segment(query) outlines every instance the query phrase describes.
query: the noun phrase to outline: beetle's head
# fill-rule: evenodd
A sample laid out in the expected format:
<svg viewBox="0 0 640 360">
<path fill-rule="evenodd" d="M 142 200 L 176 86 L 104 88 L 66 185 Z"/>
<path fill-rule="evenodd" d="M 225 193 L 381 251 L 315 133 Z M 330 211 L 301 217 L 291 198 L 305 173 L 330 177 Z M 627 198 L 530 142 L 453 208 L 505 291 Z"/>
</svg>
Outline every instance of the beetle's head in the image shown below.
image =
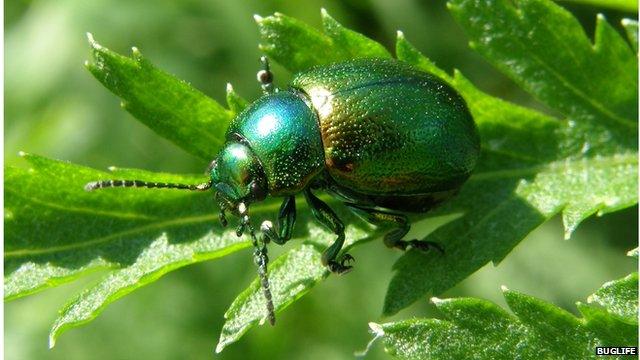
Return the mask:
<svg viewBox="0 0 640 360">
<path fill-rule="evenodd" d="M 267 181 L 261 163 L 250 148 L 246 144 L 235 142 L 230 142 L 225 145 L 216 158 L 210 165 L 210 172 L 211 182 L 216 192 L 216 198 L 217 198 L 222 210 L 228 210 L 239 216 L 238 209 L 239 204 L 244 203 L 246 207 L 251 203 L 261 201 L 266 198 L 268 191 Z"/>
</svg>

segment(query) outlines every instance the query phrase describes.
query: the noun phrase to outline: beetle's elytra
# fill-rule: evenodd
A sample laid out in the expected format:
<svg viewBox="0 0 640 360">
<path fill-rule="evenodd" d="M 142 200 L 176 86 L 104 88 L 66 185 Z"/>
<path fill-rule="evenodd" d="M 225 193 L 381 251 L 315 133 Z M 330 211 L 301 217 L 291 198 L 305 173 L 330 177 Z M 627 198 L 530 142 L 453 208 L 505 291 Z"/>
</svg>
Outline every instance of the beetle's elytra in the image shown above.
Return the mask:
<svg viewBox="0 0 640 360">
<path fill-rule="evenodd" d="M 438 78 L 399 61 L 387 59 L 365 59 L 349 61 L 316 68 L 296 75 L 287 90 L 274 89 L 267 59 L 263 57 L 263 69 L 257 74 L 265 94 L 249 106 L 232 121 L 226 133 L 226 143 L 210 165 L 208 182 L 198 185 L 152 183 L 135 180 L 104 180 L 87 184 L 86 190 L 119 186 L 163 187 L 196 190 L 213 189 L 220 207 L 220 221 L 226 226 L 225 211 L 241 217 L 238 236 L 248 229 L 256 248 L 255 255 L 268 304 L 270 322 L 275 322 L 266 273 L 267 258 L 265 244 L 272 241 L 282 245 L 291 238 L 296 216 L 295 195 L 302 192 L 317 220 L 336 234 L 336 241 L 323 252 L 322 261 L 331 272 L 342 273 L 352 268 L 347 263 L 354 259 L 348 254 L 339 255 L 344 242 L 344 225 L 332 209 L 313 194 L 314 190 L 324 190 L 341 200 L 351 210 L 373 224 L 395 226 L 384 238 L 386 246 L 406 249 L 408 245 L 425 249 L 429 243 L 413 240 L 402 240 L 410 228 L 405 212 L 425 212 L 455 194 L 474 169 L 480 150 L 480 142 L 477 129 L 464 101 L 456 91 Z M 268 196 L 283 198 L 276 226 L 266 220 L 260 227 L 262 236 L 259 242 L 249 221 L 248 208 L 252 203 L 264 200 Z"/>
</svg>

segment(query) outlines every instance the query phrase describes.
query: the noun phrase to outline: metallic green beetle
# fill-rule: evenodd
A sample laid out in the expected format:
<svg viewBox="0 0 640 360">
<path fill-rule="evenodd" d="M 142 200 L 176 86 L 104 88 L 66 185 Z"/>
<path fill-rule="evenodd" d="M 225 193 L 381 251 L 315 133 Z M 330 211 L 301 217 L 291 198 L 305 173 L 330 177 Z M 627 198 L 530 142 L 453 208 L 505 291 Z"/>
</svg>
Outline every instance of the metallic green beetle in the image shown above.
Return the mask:
<svg viewBox="0 0 640 360">
<path fill-rule="evenodd" d="M 478 131 L 464 101 L 456 91 L 435 76 L 418 70 L 402 62 L 388 59 L 361 59 L 315 68 L 296 75 L 287 90 L 274 89 L 267 59 L 262 57 L 263 69 L 257 74 L 265 94 L 249 106 L 232 121 L 226 133 L 226 143 L 209 167 L 210 181 L 199 185 L 152 183 L 135 180 L 104 180 L 87 184 L 86 189 L 138 186 L 205 190 L 213 188 L 221 209 L 220 220 L 226 226 L 225 210 L 241 217 L 238 236 L 248 229 L 256 248 L 254 255 L 258 264 L 271 322 L 275 321 L 266 272 L 267 258 L 265 244 L 271 241 L 282 245 L 291 238 L 296 216 L 295 194 L 302 193 L 317 220 L 337 235 L 335 242 L 323 252 L 322 261 L 331 272 L 342 273 L 352 268 L 347 263 L 354 259 L 348 254 L 339 255 L 345 239 L 344 225 L 332 209 L 313 194 L 312 190 L 324 190 L 343 201 L 348 208 L 373 224 L 395 226 L 384 238 L 386 245 L 403 249 L 409 246 L 425 249 L 436 244 L 413 240 L 403 240 L 410 227 L 405 212 L 425 212 L 455 194 L 474 169 L 480 150 Z M 249 221 L 248 208 L 251 203 L 264 200 L 268 196 L 283 198 L 276 226 L 268 221 L 263 222 L 260 229 L 263 235 L 260 244 Z"/>
</svg>

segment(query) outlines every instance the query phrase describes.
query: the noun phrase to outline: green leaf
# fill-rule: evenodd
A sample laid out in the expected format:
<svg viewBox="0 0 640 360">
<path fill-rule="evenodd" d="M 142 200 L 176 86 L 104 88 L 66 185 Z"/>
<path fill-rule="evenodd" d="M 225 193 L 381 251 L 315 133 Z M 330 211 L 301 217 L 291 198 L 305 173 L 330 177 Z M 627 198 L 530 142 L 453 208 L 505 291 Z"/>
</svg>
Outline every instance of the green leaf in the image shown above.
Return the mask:
<svg viewBox="0 0 640 360">
<path fill-rule="evenodd" d="M 589 5 L 609 8 L 623 11 L 638 12 L 638 2 L 635 0 L 558 0 L 558 1 L 578 3 Z"/>
<path fill-rule="evenodd" d="M 313 242 L 308 242 L 284 254 L 269 265 L 270 286 L 275 310 L 278 313 L 299 299 L 330 274 L 321 263 L 322 252 L 335 240 L 335 235 L 313 223 L 308 223 L 310 238 Z M 253 326 L 264 324 L 266 317 L 266 306 L 258 278 L 256 278 L 249 287 L 239 294 L 225 314 L 226 321 L 222 329 L 216 352 L 220 353 L 225 347 L 236 341 Z M 368 227 L 360 227 L 348 226 L 345 232 L 347 243 L 345 247 L 345 253 L 353 244 L 375 239 L 377 234 Z"/>
<path fill-rule="evenodd" d="M 255 19 L 259 28 L 262 41 L 259 48 L 270 57 L 294 73 L 318 65 L 358 58 L 391 57 L 381 44 L 345 28 L 332 18 L 323 9 L 322 13 L 323 33 L 302 22 L 279 13 L 264 18 L 256 15 Z"/>
<path fill-rule="evenodd" d="M 479 0 L 453 0 L 448 4 L 452 14 L 463 27 L 471 39 L 470 46 L 484 56 L 491 63 L 511 78 L 523 88 L 548 106 L 557 110 L 575 122 L 577 126 L 587 126 L 589 131 L 596 131 L 611 136 L 623 146 L 632 147 L 637 145 L 636 137 L 630 137 L 628 132 L 637 130 L 638 109 L 637 105 L 638 91 L 637 79 L 638 75 L 637 56 L 615 29 L 608 24 L 602 15 L 598 15 L 594 45 L 588 38 L 577 19 L 561 7 L 548 0 L 517 0 L 513 6 L 511 1 L 502 0 L 491 3 Z"/>
<path fill-rule="evenodd" d="M 557 213 L 562 213 L 567 237 L 586 216 L 614 211 L 637 203 L 637 59 L 629 44 L 600 17 L 593 46 L 571 15 L 546 0 L 516 1 L 518 8 L 503 0 L 488 9 L 483 1 L 459 1 L 450 6 L 480 52 L 532 95 L 561 115 L 557 118 L 483 94 L 458 72 L 451 76 L 436 67 L 399 34 L 396 57 L 431 72 L 451 83 L 465 98 L 481 132 L 483 150 L 477 171 L 456 197 L 428 215 L 454 219 L 431 233 L 427 239 L 444 245 L 445 255 L 409 252 L 399 260 L 385 302 L 384 313 L 392 314 L 427 294 L 445 291 L 489 261 L 499 262 L 530 231 Z M 204 178 L 116 169 L 112 174 L 29 155 L 30 169 L 9 168 L 5 169 L 5 294 L 9 300 L 72 280 L 91 271 L 108 270 L 106 277 L 69 303 L 52 329 L 51 342 L 65 329 L 91 320 L 110 302 L 176 268 L 227 254 L 250 245 L 217 226 L 216 208 L 206 194 L 161 190 L 151 192 L 111 189 L 93 195 L 78 190 L 88 181 L 112 177 L 200 184 Z M 135 50 L 131 59 L 105 49 L 91 40 L 93 61 L 87 68 L 107 87 L 123 99 L 127 110 L 161 135 L 208 162 L 220 145 L 229 120 L 248 103 L 228 87 L 227 98 L 228 110 L 181 81 L 153 67 Z M 256 17 L 262 38 L 261 49 L 292 72 L 345 59 L 390 56 L 380 44 L 345 28 L 323 11 L 323 32 L 279 13 L 265 18 Z M 319 255 L 316 243 L 301 246 L 270 264 L 278 311 L 291 304 L 326 276 L 317 262 L 304 268 L 302 259 Z M 583 313 L 589 328 L 612 339 L 624 337 L 627 332 L 607 332 L 630 318 L 629 303 L 610 301 L 629 286 L 625 281 L 595 296 L 604 308 L 589 305 Z M 231 305 L 218 349 L 236 340 L 265 316 L 255 282 Z M 556 317 L 557 323 L 572 331 L 575 322 L 548 306 L 514 295 L 509 306 L 524 310 L 517 318 L 529 329 L 537 326 L 525 311 L 538 307 L 540 313 Z M 277 204 L 265 203 L 251 207 L 252 215 L 276 214 Z M 319 234 L 312 225 L 296 238 L 333 239 L 329 234 Z M 637 37 L 637 24 L 625 23 L 629 38 Z M 298 224 L 311 222 L 308 212 L 301 211 Z M 350 233 L 350 242 L 364 235 Z"/>
<path fill-rule="evenodd" d="M 202 182 L 204 176 L 181 176 L 132 170 L 114 169 L 108 173 L 24 153 L 30 169 L 9 167 L 5 169 L 5 274 L 4 291 L 6 300 L 13 299 L 73 280 L 90 272 L 101 270 L 110 270 L 97 284 L 74 299 L 63 310 L 52 331 L 52 343 L 63 329 L 84 323 L 95 317 L 107 304 L 179 267 L 222 256 L 249 246 L 249 242 L 237 237 L 233 230 L 225 231 L 218 224 L 217 209 L 207 194 L 172 190 L 138 191 L 134 189 L 108 189 L 93 193 L 86 192 L 82 189 L 88 181 L 112 178 L 133 178 L 145 180 L 197 183 Z M 255 213 L 272 213 L 277 207 L 266 204 L 251 209 Z"/>
<path fill-rule="evenodd" d="M 276 312 L 280 312 L 285 308 L 308 292 L 315 285 L 330 274 L 320 262 L 322 250 L 318 245 L 304 244 L 278 257 L 269 267 L 270 287 Z M 236 341 L 253 326 L 265 324 L 266 316 L 266 306 L 259 279 L 255 279 L 248 288 L 238 295 L 225 314 L 226 321 L 221 332 L 216 352 L 220 353 L 225 347 Z"/>
<path fill-rule="evenodd" d="M 452 77 L 437 69 L 400 34 L 397 44 L 398 58 L 439 75 L 457 89 L 465 99 L 479 127 L 482 143 L 481 160 L 475 172 L 456 197 L 433 211 L 431 215 L 463 212 L 464 216 L 438 229 L 425 239 L 445 245 L 445 256 L 410 251 L 395 264 L 396 273 L 390 284 L 384 307 L 384 314 L 393 314 L 427 294 L 438 294 L 450 288 L 490 261 L 499 262 L 531 231 L 556 214 L 562 213 L 567 239 L 582 220 L 595 213 L 602 214 L 637 204 L 637 123 L 633 114 L 637 111 L 637 94 L 637 78 L 637 68 L 629 66 L 629 59 L 635 59 L 635 55 L 616 33 L 609 33 L 610 27 L 601 19 L 598 23 L 598 43 L 588 51 L 578 46 L 589 41 L 581 30 L 561 24 L 574 24 L 575 20 L 548 1 L 519 1 L 519 11 L 501 0 L 489 10 L 483 1 L 456 1 L 450 8 L 476 40 L 484 55 L 536 96 L 565 113 L 562 118 L 556 118 L 491 97 L 476 88 L 457 71 Z M 606 102 L 593 102 L 591 98 L 580 98 L 581 94 L 592 94 L 582 78 L 569 78 L 575 72 L 571 67 L 582 65 L 545 59 L 541 44 L 546 44 L 548 52 L 567 54 L 580 49 L 581 62 L 591 64 L 594 68 L 582 67 L 580 71 L 594 81 L 610 88 Z M 546 26 L 534 26 L 537 22 L 555 24 L 554 37 L 542 31 Z M 528 34 L 531 46 L 523 50 L 524 34 Z M 606 75 L 600 71 L 617 66 L 621 68 Z M 621 121 L 616 120 L 620 114 L 632 114 Z M 547 37 L 566 39 L 562 44 Z M 601 67 L 598 58 L 610 61 Z M 493 32 L 485 35 L 483 28 Z M 566 76 L 559 80 L 557 73 Z"/>
<path fill-rule="evenodd" d="M 604 307 L 609 313 L 614 314 L 624 321 L 631 324 L 638 324 L 638 273 L 633 273 L 624 278 L 606 283 L 601 288 L 588 298 L 588 303 L 595 303 Z"/>
<path fill-rule="evenodd" d="M 94 319 L 109 304 L 133 291 L 158 279 L 165 274 L 187 265 L 224 256 L 249 246 L 248 242 L 240 241 L 232 230 L 217 234 L 212 231 L 187 243 L 174 243 L 176 238 L 170 238 L 165 232 L 149 242 L 132 263 L 112 271 L 93 287 L 87 289 L 69 302 L 61 311 L 50 332 L 49 346 L 53 347 L 57 338 L 66 330 L 86 323 Z"/>
<path fill-rule="evenodd" d="M 515 359 L 568 358 L 582 359 L 595 358 L 595 346 L 636 346 L 638 341 L 637 326 L 620 320 L 613 314 L 602 308 L 578 303 L 578 307 L 583 316 L 579 318 L 547 302 L 504 288 L 505 299 L 514 315 L 509 314 L 498 306 L 488 301 L 475 298 L 431 299 L 444 316 L 444 320 L 434 319 L 415 319 L 383 324 L 370 323 L 370 327 L 375 335 L 374 339 L 382 338 L 387 352 L 395 357 L 403 359 L 459 359 L 466 358 L 497 359 Z M 636 300 L 638 282 L 635 277 Z"/>
<path fill-rule="evenodd" d="M 248 101 L 243 98 L 235 92 L 232 85 L 228 82 L 226 89 L 226 99 L 229 109 L 236 114 L 241 112 L 248 105 Z"/>
<path fill-rule="evenodd" d="M 624 19 L 620 22 L 625 29 L 628 39 L 632 46 L 635 52 L 638 52 L 638 22 L 630 19 Z"/>
<path fill-rule="evenodd" d="M 133 48 L 131 58 L 120 55 L 98 44 L 89 33 L 88 37 L 91 48 L 92 62 L 86 62 L 87 69 L 107 88 L 122 99 L 122 107 L 161 136 L 171 141 L 186 151 L 209 162 L 224 142 L 224 134 L 235 112 L 224 109 L 220 104 L 195 89 L 187 83 L 153 66 L 137 49 Z"/>
<path fill-rule="evenodd" d="M 344 60 L 356 58 L 388 58 L 392 56 L 381 44 L 368 38 L 363 35 L 344 27 L 328 14 L 325 9 L 321 9 L 321 15 L 323 30 L 324 34 L 331 39 L 333 47 L 339 49 L 346 54 Z"/>
<path fill-rule="evenodd" d="M 82 189 L 87 182 L 102 179 L 133 179 L 187 183 L 203 182 L 204 176 L 181 176 L 127 169 L 111 168 L 109 173 L 24 153 L 31 169 L 9 167 L 5 169 L 5 226 L 7 233 L 5 240 L 5 300 L 10 300 L 70 281 L 97 270 L 108 270 L 104 277 L 69 301 L 61 311 L 51 330 L 49 346 L 54 346 L 57 339 L 65 330 L 90 322 L 110 303 L 180 267 L 223 256 L 250 246 L 250 242 L 237 237 L 234 229 L 224 230 L 218 223 L 217 208 L 208 194 L 172 190 L 138 191 L 134 189 L 106 189 L 99 192 L 86 192 Z M 327 275 L 320 261 L 320 252 L 335 238 L 333 234 L 314 225 L 304 204 L 300 204 L 298 219 L 301 224 L 310 224 L 309 228 L 296 231 L 296 237 L 313 238 L 315 247 L 306 244 L 301 250 L 294 250 L 273 262 L 270 267 L 272 289 L 278 310 L 283 309 L 305 293 L 319 280 Z M 232 343 L 264 316 L 262 292 L 252 293 L 258 283 L 254 283 L 234 304 L 240 311 L 230 310 L 227 314 L 228 322 L 221 342 Z M 351 241 L 363 238 L 372 233 L 371 228 L 353 221 L 353 217 L 344 217 L 352 223 L 347 233 Z M 268 203 L 253 204 L 251 211 L 254 218 L 268 217 L 277 211 L 278 204 Z"/>
</svg>

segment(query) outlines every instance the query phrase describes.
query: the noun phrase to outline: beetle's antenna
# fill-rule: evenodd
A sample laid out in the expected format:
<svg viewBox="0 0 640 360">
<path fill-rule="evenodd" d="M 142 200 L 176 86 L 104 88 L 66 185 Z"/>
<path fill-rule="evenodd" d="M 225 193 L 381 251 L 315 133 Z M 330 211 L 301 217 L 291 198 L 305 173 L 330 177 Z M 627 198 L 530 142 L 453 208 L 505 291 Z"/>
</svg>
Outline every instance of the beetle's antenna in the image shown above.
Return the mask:
<svg viewBox="0 0 640 360">
<path fill-rule="evenodd" d="M 274 307 L 270 287 L 267 270 L 268 260 L 267 250 L 265 242 L 259 243 L 254 230 L 253 226 L 251 226 L 245 203 L 240 203 L 238 207 L 241 217 L 241 223 L 240 227 L 237 231 L 240 235 L 245 227 L 249 229 L 250 234 L 254 248 L 254 261 L 258 267 L 258 273 L 260 280 L 264 298 L 265 297 L 269 323 L 273 326 L 276 320 Z"/>
<path fill-rule="evenodd" d="M 273 84 L 273 74 L 271 73 L 268 58 L 265 56 L 261 56 L 260 60 L 262 65 L 262 69 L 257 73 L 257 79 L 261 86 L 264 93 L 267 94 L 273 93 L 275 90 Z"/>
<path fill-rule="evenodd" d="M 275 313 L 270 286 L 267 270 L 268 260 L 267 249 L 265 244 L 258 245 L 258 242 L 252 227 L 250 227 L 250 232 L 255 249 L 254 252 L 254 260 L 258 266 L 258 274 L 261 282 L 261 286 L 266 302 L 269 323 L 273 326 L 276 320 Z"/>
<path fill-rule="evenodd" d="M 87 183 L 84 188 L 87 191 L 92 191 L 98 189 L 118 187 L 134 187 L 157 188 L 169 188 L 190 190 L 197 191 L 205 191 L 212 187 L 212 181 L 196 185 L 190 184 L 163 183 L 142 181 L 140 180 L 101 180 Z"/>
</svg>

